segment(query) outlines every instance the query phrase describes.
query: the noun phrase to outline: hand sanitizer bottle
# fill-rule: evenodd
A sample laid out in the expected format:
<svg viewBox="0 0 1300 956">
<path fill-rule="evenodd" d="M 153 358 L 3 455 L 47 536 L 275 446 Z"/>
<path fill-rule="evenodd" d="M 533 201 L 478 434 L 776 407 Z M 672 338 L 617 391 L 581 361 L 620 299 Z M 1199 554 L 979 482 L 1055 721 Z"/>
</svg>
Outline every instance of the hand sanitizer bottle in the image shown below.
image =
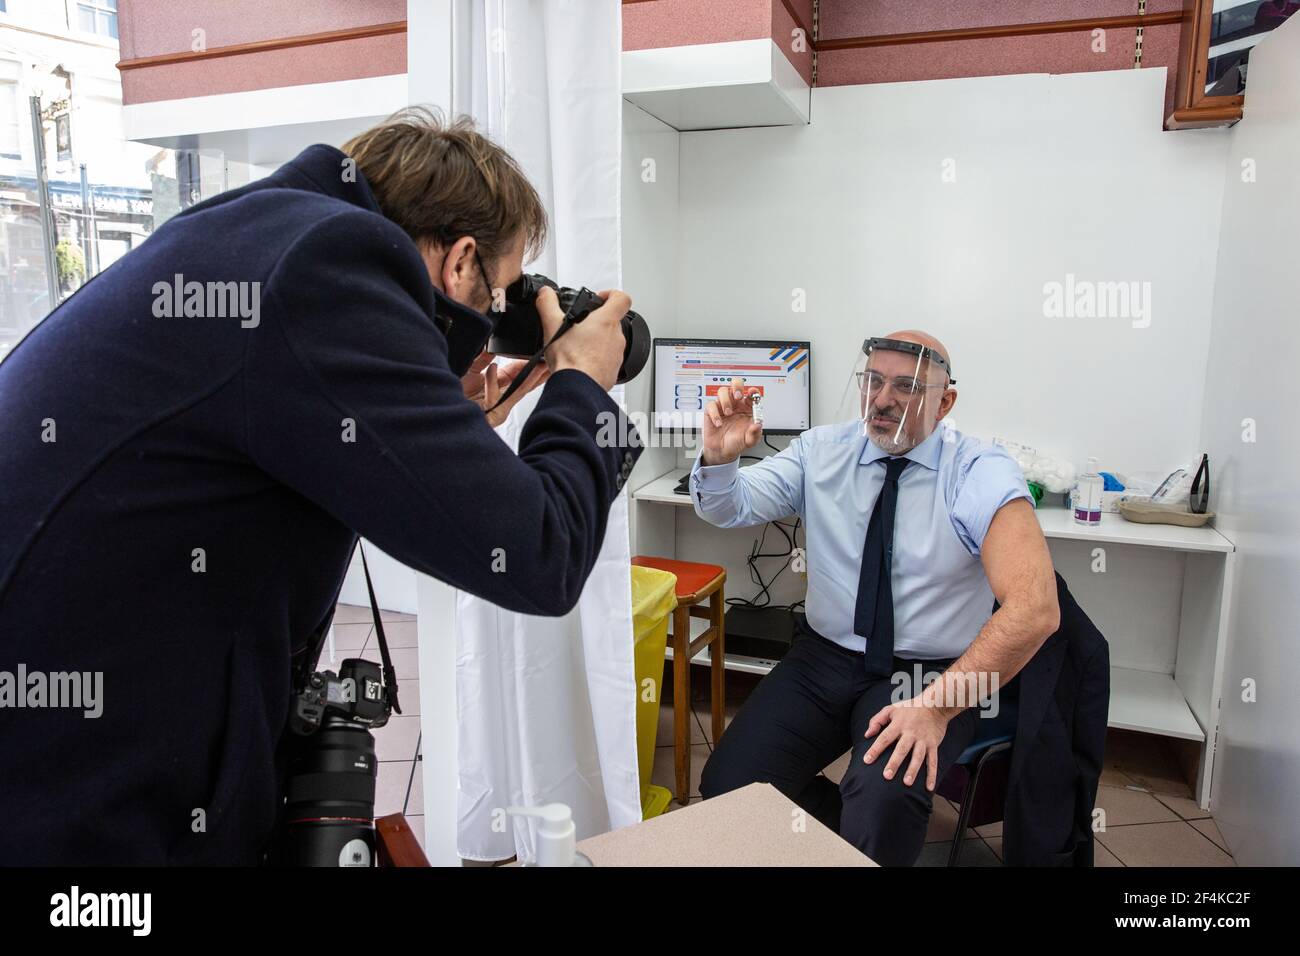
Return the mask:
<svg viewBox="0 0 1300 956">
<path fill-rule="evenodd" d="M 576 840 L 576 828 L 573 822 L 571 809 L 563 803 L 553 803 L 535 807 L 507 807 L 507 814 L 533 817 L 538 819 L 535 861 L 522 865 L 541 867 L 589 867 L 594 865 L 589 858 L 575 850 Z"/>
<path fill-rule="evenodd" d="M 1073 509 L 1076 523 L 1094 526 L 1100 525 L 1101 519 L 1102 497 L 1104 482 L 1098 471 L 1098 459 L 1090 456 L 1087 471 L 1079 479 L 1077 484 Z"/>
</svg>

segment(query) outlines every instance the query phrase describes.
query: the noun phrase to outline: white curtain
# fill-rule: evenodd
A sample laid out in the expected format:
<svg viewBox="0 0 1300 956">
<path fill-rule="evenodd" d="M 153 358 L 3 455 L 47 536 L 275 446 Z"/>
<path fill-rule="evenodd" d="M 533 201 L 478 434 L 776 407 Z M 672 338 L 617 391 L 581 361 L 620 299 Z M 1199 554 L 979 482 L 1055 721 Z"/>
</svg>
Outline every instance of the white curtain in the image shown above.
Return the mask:
<svg viewBox="0 0 1300 956">
<path fill-rule="evenodd" d="M 625 494 L 613 504 L 602 550 L 575 612 L 560 619 L 510 613 L 466 593 L 457 594 L 458 853 L 469 860 L 532 859 L 533 843 L 528 821 L 502 815 L 505 806 L 563 802 L 572 807 L 580 838 L 639 821 L 641 813 L 635 735 L 635 689 L 630 608 L 628 507 Z M 619 177 L 621 140 L 621 9 L 618 0 L 457 0 L 453 7 L 452 109 L 474 116 L 481 128 L 514 156 L 538 190 L 551 218 L 549 248 L 526 271 L 542 272 L 565 285 L 605 289 L 620 285 Z M 541 392 L 526 397 L 497 432 L 516 450 L 519 433 Z M 622 404 L 622 386 L 613 395 Z"/>
</svg>

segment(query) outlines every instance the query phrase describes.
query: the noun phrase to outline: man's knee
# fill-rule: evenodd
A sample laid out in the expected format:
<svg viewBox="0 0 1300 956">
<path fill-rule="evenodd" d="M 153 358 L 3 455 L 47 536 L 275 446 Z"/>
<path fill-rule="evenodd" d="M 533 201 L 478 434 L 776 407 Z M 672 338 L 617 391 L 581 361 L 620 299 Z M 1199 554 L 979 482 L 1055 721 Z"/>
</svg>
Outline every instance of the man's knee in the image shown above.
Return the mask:
<svg viewBox="0 0 1300 956">
<path fill-rule="evenodd" d="M 708 758 L 701 773 L 700 791 L 703 798 L 708 799 L 731 791 L 755 782 L 757 778 L 752 768 L 744 765 L 741 761 L 735 760 L 730 748 L 723 747 L 720 740 L 718 745 Z"/>
<path fill-rule="evenodd" d="M 925 788 L 924 775 L 920 776 L 910 787 L 903 783 L 902 769 L 890 780 L 884 778 L 883 771 L 888 759 L 887 753 L 870 765 L 861 764 L 862 754 L 857 752 L 840 785 L 842 803 L 840 835 L 881 865 L 909 866 L 914 864 L 922 849 L 932 807 L 932 794 Z"/>
</svg>

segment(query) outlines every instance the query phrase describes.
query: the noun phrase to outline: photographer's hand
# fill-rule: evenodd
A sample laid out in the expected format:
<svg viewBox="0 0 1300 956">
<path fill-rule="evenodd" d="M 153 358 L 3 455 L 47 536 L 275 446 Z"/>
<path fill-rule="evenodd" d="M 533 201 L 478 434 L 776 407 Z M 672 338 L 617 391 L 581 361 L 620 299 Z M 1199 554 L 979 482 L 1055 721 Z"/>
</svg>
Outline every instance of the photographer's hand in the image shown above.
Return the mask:
<svg viewBox="0 0 1300 956">
<path fill-rule="evenodd" d="M 465 395 L 486 411 L 488 424 L 495 428 L 504 422 L 515 405 L 526 395 L 549 378 L 550 370 L 544 363 L 536 366 L 524 383 L 506 402 L 494 408 L 501 395 L 528 362 L 522 360 L 502 365 L 494 363 L 495 355 L 485 350 L 475 360 L 461 382 Z"/>
<path fill-rule="evenodd" d="M 745 387 L 741 378 L 733 378 L 730 384 L 719 389 L 714 400 L 706 406 L 703 425 L 702 463 L 707 466 L 726 463 L 735 460 L 746 449 L 756 444 L 762 436 L 762 426 L 753 420 L 752 399 L 760 390 L 755 386 Z"/>
<path fill-rule="evenodd" d="M 631 300 L 623 291 L 607 290 L 599 293 L 605 303 L 567 331 L 546 352 L 547 365 L 554 371 L 569 368 L 575 368 L 586 373 L 607 391 L 615 385 L 625 349 L 625 340 L 620 323 L 631 307 Z M 562 323 L 564 315 L 554 291 L 548 287 L 542 289 L 536 300 L 536 307 L 542 322 L 544 339 L 548 342 Z"/>
</svg>

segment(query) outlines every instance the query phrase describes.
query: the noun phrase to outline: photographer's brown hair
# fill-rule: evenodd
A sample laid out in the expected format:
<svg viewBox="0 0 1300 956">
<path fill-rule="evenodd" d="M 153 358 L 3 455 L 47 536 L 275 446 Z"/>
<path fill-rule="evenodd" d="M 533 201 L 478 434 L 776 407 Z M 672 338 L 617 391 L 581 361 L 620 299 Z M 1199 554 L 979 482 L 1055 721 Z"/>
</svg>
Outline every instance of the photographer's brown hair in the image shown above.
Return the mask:
<svg viewBox="0 0 1300 956">
<path fill-rule="evenodd" d="M 381 123 L 346 142 L 340 149 L 354 160 L 370 186 L 385 216 L 400 226 L 417 244 L 432 243 L 449 245 L 464 236 L 473 236 L 485 261 L 500 257 L 522 233 L 527 262 L 539 254 L 546 242 L 547 217 L 540 198 L 514 160 L 503 149 L 475 130 L 472 119 L 463 116 L 447 122 L 438 111 L 416 106 L 402 109 Z"/>
</svg>

